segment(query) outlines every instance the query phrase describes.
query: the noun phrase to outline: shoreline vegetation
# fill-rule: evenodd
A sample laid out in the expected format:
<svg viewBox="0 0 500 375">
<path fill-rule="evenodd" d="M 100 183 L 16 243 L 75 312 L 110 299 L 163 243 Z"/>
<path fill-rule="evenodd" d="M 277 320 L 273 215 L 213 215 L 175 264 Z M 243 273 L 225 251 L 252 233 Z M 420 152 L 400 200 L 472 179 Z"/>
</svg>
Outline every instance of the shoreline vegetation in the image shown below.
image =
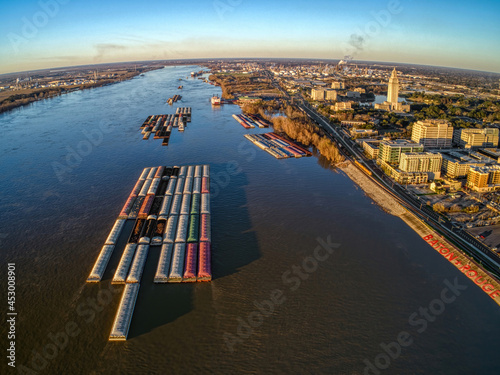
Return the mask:
<svg viewBox="0 0 500 375">
<path fill-rule="evenodd" d="M 222 99 L 233 99 L 237 96 L 247 95 L 252 96 L 256 95 L 261 96 L 279 97 L 281 95 L 280 91 L 272 86 L 270 80 L 267 78 L 256 74 L 228 73 L 226 74 L 219 73 L 215 74 L 211 74 L 208 79 L 212 82 L 221 87 L 222 91 Z"/>
<path fill-rule="evenodd" d="M 275 131 L 285 134 L 289 138 L 298 142 L 307 147 L 312 146 L 324 157 L 332 164 L 343 162 L 345 159 L 334 142 L 329 139 L 320 128 L 312 124 L 309 118 L 303 113 L 288 105 L 284 109 L 274 101 L 269 102 L 247 103 L 241 105 L 242 111 L 248 114 L 258 114 L 270 122 L 271 122 Z M 274 114 L 279 113 L 284 113 L 284 115 L 270 116 L 270 113 Z"/>
<path fill-rule="evenodd" d="M 266 101 L 261 100 L 257 102 L 245 103 L 240 104 L 242 111 L 248 114 L 258 114 L 272 124 L 275 131 L 285 134 L 290 139 L 298 142 L 307 147 L 311 146 L 315 149 L 332 164 L 343 162 L 345 159 L 334 142 L 329 139 L 321 129 L 313 124 L 310 120 L 303 112 L 299 111 L 288 105 L 283 108 L 276 100 Z M 242 74 L 211 74 L 208 79 L 221 87 L 223 99 L 233 99 L 240 94 L 265 96 L 267 94 L 280 94 L 279 90 L 272 87 L 270 79 L 256 75 Z"/>
<path fill-rule="evenodd" d="M 2 97 L 0 95 L 0 114 L 14 109 L 20 107 L 33 103 L 37 101 L 51 98 L 72 92 L 82 90 L 91 89 L 113 84 L 134 78 L 135 77 L 148 71 L 159 69 L 158 66 L 150 69 L 143 69 L 131 72 L 128 72 L 115 78 L 103 79 L 98 81 L 98 82 L 72 86 L 50 87 L 35 89 L 23 89 L 15 91 L 10 91 L 11 95 Z"/>
</svg>

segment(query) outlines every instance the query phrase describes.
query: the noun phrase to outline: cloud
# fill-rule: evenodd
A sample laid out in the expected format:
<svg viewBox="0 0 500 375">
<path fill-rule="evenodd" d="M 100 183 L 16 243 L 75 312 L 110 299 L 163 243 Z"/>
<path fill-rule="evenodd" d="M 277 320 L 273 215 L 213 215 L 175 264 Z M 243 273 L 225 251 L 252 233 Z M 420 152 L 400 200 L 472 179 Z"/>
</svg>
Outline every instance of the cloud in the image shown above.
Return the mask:
<svg viewBox="0 0 500 375">
<path fill-rule="evenodd" d="M 55 55 L 57 56 L 40 57 L 36 58 L 40 61 L 50 61 L 59 62 L 76 61 L 82 58 L 80 57 L 82 56 L 72 55 L 58 55 L 60 56 Z"/>
<path fill-rule="evenodd" d="M 364 48 L 365 39 L 360 35 L 356 34 L 351 34 L 349 41 L 349 44 L 355 48 L 359 51 L 362 51 Z"/>
<path fill-rule="evenodd" d="M 94 47 L 97 51 L 95 58 L 97 61 L 101 60 L 107 55 L 112 54 L 112 55 L 120 51 L 123 51 L 129 48 L 123 45 L 111 43 L 98 43 L 100 44 L 95 44 Z"/>
</svg>

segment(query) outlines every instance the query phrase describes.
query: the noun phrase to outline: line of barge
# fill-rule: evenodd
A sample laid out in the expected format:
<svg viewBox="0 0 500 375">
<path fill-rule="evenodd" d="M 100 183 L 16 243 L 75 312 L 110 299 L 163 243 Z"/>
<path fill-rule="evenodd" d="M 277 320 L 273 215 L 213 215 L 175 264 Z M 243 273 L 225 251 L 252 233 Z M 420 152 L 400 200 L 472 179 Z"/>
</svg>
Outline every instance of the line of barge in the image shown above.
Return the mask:
<svg viewBox="0 0 500 375">
<path fill-rule="evenodd" d="M 294 142 L 290 141 L 275 133 L 271 132 L 272 133 L 258 134 L 246 134 L 243 136 L 249 140 L 257 146 L 278 159 L 307 157 L 312 155 L 312 153 Z"/>
<path fill-rule="evenodd" d="M 257 127 L 262 128 L 267 128 L 269 127 L 269 123 L 261 117 L 257 115 L 253 115 L 247 114 L 248 115 L 241 114 L 239 115 L 233 114 L 233 118 L 245 128 L 248 129 Z"/>
<path fill-rule="evenodd" d="M 211 265 L 210 196 L 209 165 L 167 166 L 146 168 L 142 171 L 108 235 L 89 276 L 87 282 L 100 282 L 127 220 L 133 220 L 134 224 L 111 282 L 113 284 L 126 284 L 109 339 L 113 341 L 126 340 L 142 276 L 151 246 L 161 246 L 159 260 L 154 278 L 154 283 L 172 283 L 206 281 L 212 280 Z"/>
<path fill-rule="evenodd" d="M 191 107 L 178 107 L 175 114 L 151 115 L 144 121 L 140 127 L 144 140 L 148 140 L 152 134 L 154 139 L 162 139 L 162 145 L 166 146 L 168 145 L 173 128 L 178 128 L 178 130 L 182 132 L 191 120 Z"/>
</svg>

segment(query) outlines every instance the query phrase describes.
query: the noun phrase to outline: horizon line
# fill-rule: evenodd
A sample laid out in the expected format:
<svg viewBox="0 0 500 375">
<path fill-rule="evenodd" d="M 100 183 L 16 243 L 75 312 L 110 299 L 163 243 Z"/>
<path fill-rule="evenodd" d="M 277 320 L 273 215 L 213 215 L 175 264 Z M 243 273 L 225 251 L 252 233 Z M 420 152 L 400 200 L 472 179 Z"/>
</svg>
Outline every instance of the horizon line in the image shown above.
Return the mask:
<svg viewBox="0 0 500 375">
<path fill-rule="evenodd" d="M 67 69 L 91 66 L 119 64 L 148 63 L 154 63 L 180 61 L 193 61 L 202 60 L 206 61 L 211 60 L 288 60 L 304 60 L 311 61 L 315 60 L 322 61 L 340 61 L 345 59 L 343 58 L 322 58 L 290 57 L 216 57 L 208 58 L 207 56 L 202 58 L 192 58 L 170 59 L 148 60 L 138 60 L 107 62 L 62 66 L 58 66 L 47 68 L 43 68 L 20 71 L 13 71 L 4 73 L 0 73 L 0 76 L 6 75 L 17 74 L 50 70 L 59 69 Z M 422 64 L 405 62 L 377 61 L 379 60 L 357 60 L 353 59 L 348 61 L 351 63 L 374 63 L 390 65 L 412 65 L 422 67 L 426 67 L 461 70 L 465 71 L 498 75 L 500 76 L 500 72 L 487 71 L 468 68 L 463 68 L 450 66 Z"/>
</svg>

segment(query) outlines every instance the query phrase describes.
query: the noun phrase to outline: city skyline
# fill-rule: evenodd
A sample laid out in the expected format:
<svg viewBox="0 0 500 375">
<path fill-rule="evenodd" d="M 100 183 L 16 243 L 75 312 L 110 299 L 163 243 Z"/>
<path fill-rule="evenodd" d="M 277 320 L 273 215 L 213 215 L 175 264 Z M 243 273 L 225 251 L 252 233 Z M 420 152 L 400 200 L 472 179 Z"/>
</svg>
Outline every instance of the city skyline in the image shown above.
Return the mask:
<svg viewBox="0 0 500 375">
<path fill-rule="evenodd" d="M 491 47 L 500 45 L 500 26 L 496 20 L 500 10 L 500 4 L 494 1 L 480 1 L 473 7 L 464 2 L 443 1 L 436 5 L 427 0 L 416 3 L 407 0 L 371 1 L 362 0 L 354 6 L 342 2 L 320 0 L 313 2 L 294 1 L 266 3 L 259 0 L 251 2 L 240 0 L 191 1 L 180 3 L 152 1 L 145 7 L 133 1 L 109 1 L 103 4 L 92 1 L 83 4 L 66 0 L 41 0 L 18 3 L 3 2 L 0 47 L 5 52 L 0 57 L 0 73 L 89 64 L 150 60 L 213 58 L 295 58 L 340 59 L 349 54 L 356 60 L 420 64 L 478 70 L 500 73 L 500 50 Z"/>
</svg>

